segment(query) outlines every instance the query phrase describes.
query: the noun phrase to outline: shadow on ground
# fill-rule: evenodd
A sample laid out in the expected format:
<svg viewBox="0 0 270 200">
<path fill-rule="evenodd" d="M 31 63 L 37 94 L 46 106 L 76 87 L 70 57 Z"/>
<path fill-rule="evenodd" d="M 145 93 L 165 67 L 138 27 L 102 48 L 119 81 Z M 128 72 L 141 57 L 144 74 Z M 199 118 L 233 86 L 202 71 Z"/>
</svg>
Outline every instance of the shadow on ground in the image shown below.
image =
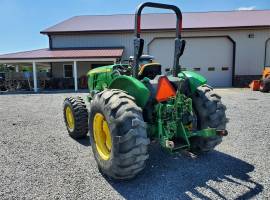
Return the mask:
<svg viewBox="0 0 270 200">
<path fill-rule="evenodd" d="M 74 139 L 75 141 L 82 145 L 87 146 L 91 146 L 89 135 L 86 136 L 86 137 L 79 139 Z"/>
<path fill-rule="evenodd" d="M 157 145 L 151 145 L 149 150 L 150 158 L 148 164 L 143 173 L 139 174 L 135 179 L 129 181 L 119 182 L 108 180 L 114 189 L 127 199 L 188 199 L 196 197 L 203 199 L 210 199 L 207 194 L 211 193 L 216 197 L 223 199 L 232 196 L 237 199 L 248 199 L 258 194 L 263 190 L 263 186 L 251 180 L 248 173 L 254 171 L 254 166 L 241 160 L 226 154 L 216 151 L 214 151 L 196 158 L 195 159 L 187 156 L 171 156 L 161 151 Z M 240 194 L 234 194 L 238 187 L 241 190 Z M 203 188 L 203 191 L 197 188 Z M 215 185 L 213 186 L 213 181 Z"/>
</svg>

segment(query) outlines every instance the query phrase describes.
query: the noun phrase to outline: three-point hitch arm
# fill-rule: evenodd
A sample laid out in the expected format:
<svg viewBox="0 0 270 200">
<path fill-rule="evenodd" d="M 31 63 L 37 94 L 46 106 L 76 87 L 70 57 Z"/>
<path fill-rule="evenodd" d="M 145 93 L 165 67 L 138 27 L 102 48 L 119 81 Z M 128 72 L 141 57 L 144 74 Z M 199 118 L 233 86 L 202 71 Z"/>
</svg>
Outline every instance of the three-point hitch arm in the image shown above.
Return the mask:
<svg viewBox="0 0 270 200">
<path fill-rule="evenodd" d="M 139 60 L 141 56 L 143 51 L 144 41 L 141 37 L 140 39 L 141 31 L 141 14 L 142 10 L 146 7 L 158 8 L 172 10 L 175 12 L 176 16 L 176 31 L 175 48 L 174 57 L 173 72 L 173 76 L 177 77 L 177 74 L 181 71 L 179 63 L 180 58 L 183 53 L 185 45 L 185 40 L 181 40 L 182 20 L 182 14 L 180 10 L 177 6 L 165 4 L 157 3 L 147 2 L 140 5 L 139 5 L 136 11 L 135 16 L 135 30 L 134 49 L 134 53 L 133 72 L 133 76 L 136 77 L 138 76 L 139 68 Z"/>
</svg>

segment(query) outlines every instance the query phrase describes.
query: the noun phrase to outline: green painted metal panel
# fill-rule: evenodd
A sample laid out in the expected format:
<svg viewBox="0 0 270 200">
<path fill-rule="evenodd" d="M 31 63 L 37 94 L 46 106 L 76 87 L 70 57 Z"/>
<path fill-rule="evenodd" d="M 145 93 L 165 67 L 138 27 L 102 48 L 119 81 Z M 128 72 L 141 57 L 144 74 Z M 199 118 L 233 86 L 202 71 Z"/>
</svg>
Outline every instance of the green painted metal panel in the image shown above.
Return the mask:
<svg viewBox="0 0 270 200">
<path fill-rule="evenodd" d="M 195 92 L 198 87 L 202 85 L 207 83 L 207 79 L 205 78 L 201 75 L 193 71 L 181 71 L 178 75 L 178 77 L 183 79 L 187 77 L 188 78 L 189 78 L 190 85 L 191 91 L 191 92 Z"/>
<path fill-rule="evenodd" d="M 148 99 L 150 95 L 150 92 L 146 86 L 140 81 L 135 78 L 130 76 L 123 75 L 115 78 L 111 83 L 108 88 L 113 89 L 120 89 L 127 92 L 127 93 L 135 98 L 137 105 L 143 108 L 147 102 Z"/>
<path fill-rule="evenodd" d="M 96 90 L 101 91 L 108 87 L 108 86 L 112 80 L 111 74 L 113 69 L 113 66 L 115 65 L 107 65 L 109 66 L 104 66 L 96 68 L 91 70 L 87 73 L 88 79 L 88 86 L 90 93 L 92 90 Z"/>
<path fill-rule="evenodd" d="M 112 71 L 114 65 L 107 65 L 109 66 L 104 66 L 96 68 L 95 68 L 91 70 L 87 73 L 88 76 L 94 74 L 104 73 Z"/>
<path fill-rule="evenodd" d="M 212 128 L 206 128 L 208 129 L 203 129 L 192 133 L 191 136 L 198 136 L 207 138 L 208 137 L 216 136 L 217 134 L 216 129 Z"/>
</svg>

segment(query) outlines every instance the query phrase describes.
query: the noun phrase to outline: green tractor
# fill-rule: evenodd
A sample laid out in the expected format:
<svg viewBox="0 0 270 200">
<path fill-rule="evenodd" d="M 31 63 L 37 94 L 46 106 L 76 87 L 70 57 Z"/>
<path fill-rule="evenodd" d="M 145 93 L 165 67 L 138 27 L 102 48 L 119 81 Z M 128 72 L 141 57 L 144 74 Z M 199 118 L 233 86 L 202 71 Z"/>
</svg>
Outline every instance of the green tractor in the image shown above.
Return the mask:
<svg viewBox="0 0 270 200">
<path fill-rule="evenodd" d="M 185 150 L 196 153 L 201 153 L 211 151 L 222 141 L 222 137 L 227 135 L 226 126 L 227 119 L 225 113 L 226 108 L 221 102 L 221 97 L 215 93 L 211 87 L 206 84 L 206 79 L 195 72 L 181 70 L 179 59 L 183 53 L 185 46 L 185 41 L 181 40 L 182 14 L 178 7 L 171 5 L 147 2 L 140 5 L 135 13 L 135 27 L 134 54 L 131 64 L 117 64 L 95 68 L 88 72 L 88 82 L 89 92 L 88 99 L 90 106 L 89 113 L 82 98 L 66 98 L 64 102 L 64 119 L 70 136 L 74 138 L 81 138 L 86 136 L 89 129 L 92 150 L 99 169 L 102 173 L 114 179 L 131 179 L 144 169 L 146 161 L 149 157 L 148 152 L 148 146 L 151 140 L 157 140 L 164 149 L 172 153 Z M 172 70 L 166 75 L 161 75 L 161 64 L 153 62 L 152 57 L 142 56 L 144 40 L 140 37 L 141 11 L 146 7 L 169 9 L 175 12 L 177 17 L 174 62 Z"/>
</svg>

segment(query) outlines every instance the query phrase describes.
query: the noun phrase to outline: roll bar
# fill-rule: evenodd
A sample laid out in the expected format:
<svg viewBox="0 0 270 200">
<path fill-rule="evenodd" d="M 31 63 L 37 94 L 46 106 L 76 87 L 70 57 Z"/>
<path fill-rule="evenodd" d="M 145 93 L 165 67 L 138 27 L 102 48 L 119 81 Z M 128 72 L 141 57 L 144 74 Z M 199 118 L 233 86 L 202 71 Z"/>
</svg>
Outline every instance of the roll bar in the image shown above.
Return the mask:
<svg viewBox="0 0 270 200">
<path fill-rule="evenodd" d="M 176 31 L 175 48 L 174 57 L 173 74 L 175 77 L 179 73 L 181 69 L 180 68 L 179 61 L 180 57 L 183 53 L 185 45 L 185 41 L 181 40 L 182 20 L 182 14 L 180 10 L 177 6 L 165 4 L 149 2 L 146 2 L 139 5 L 135 13 L 135 27 L 134 52 L 133 73 L 133 77 L 137 77 L 139 69 L 139 60 L 142 54 L 143 50 L 144 40 L 140 38 L 141 32 L 141 16 L 142 10 L 146 7 L 158 8 L 172 10 L 175 12 L 176 16 Z"/>
</svg>

